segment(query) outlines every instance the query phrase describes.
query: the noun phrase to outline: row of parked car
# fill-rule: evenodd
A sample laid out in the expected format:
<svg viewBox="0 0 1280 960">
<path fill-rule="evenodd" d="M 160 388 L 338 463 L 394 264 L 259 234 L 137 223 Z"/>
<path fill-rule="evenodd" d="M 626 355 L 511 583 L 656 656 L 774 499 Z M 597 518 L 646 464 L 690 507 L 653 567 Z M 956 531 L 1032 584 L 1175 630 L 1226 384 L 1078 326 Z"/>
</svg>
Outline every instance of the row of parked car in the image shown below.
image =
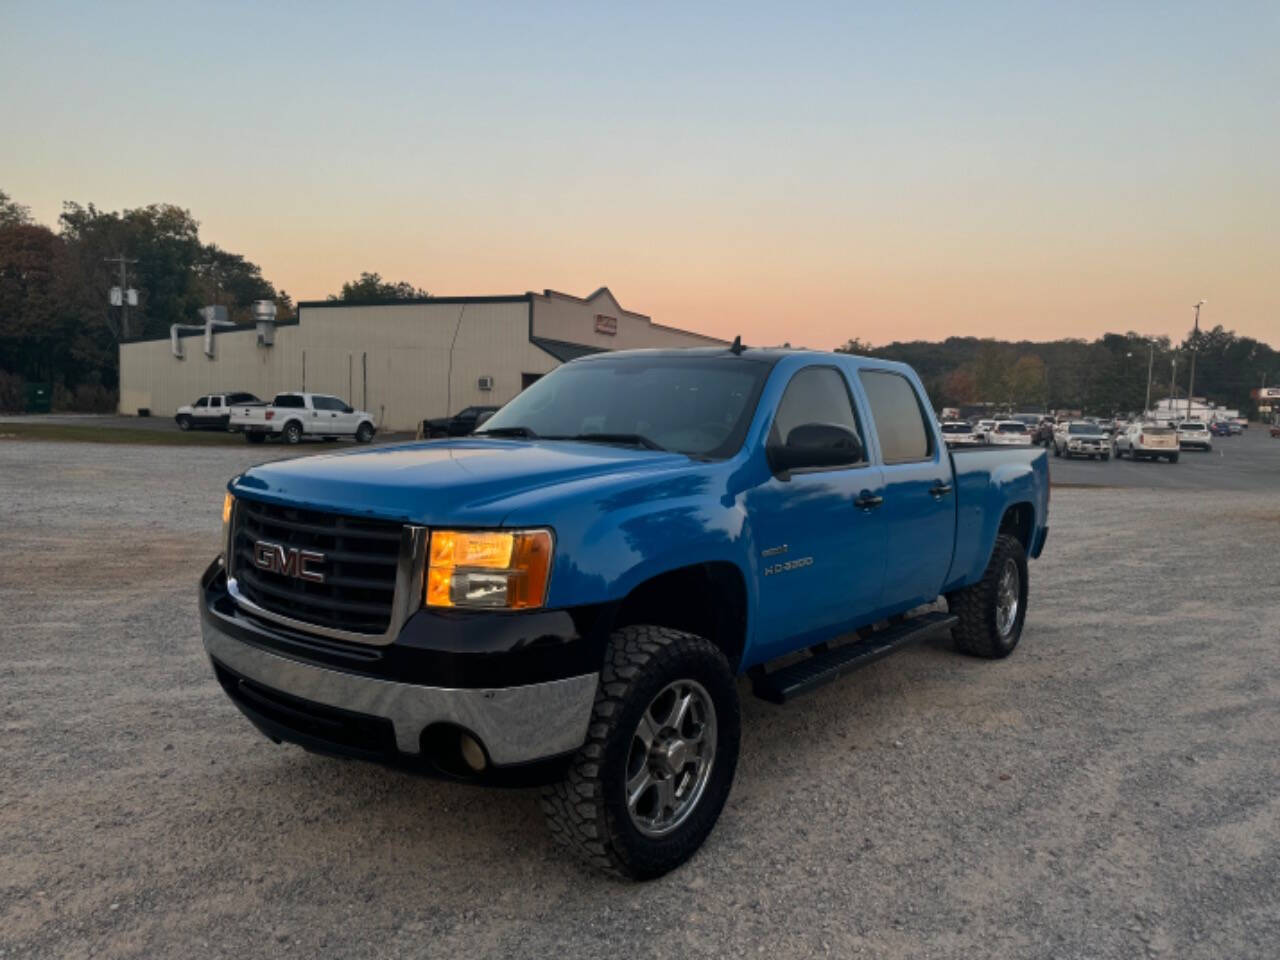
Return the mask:
<svg viewBox="0 0 1280 960">
<path fill-rule="evenodd" d="M 941 423 L 942 433 L 949 447 L 1014 444 L 1047 446 L 1058 457 L 1084 457 L 1103 460 L 1128 456 L 1133 459 L 1165 459 L 1176 463 L 1182 449 L 1211 450 L 1214 436 L 1227 436 L 1241 431 L 1240 425 L 1226 421 L 1207 424 L 1200 421 L 1185 421 L 1168 424 L 1158 424 L 1153 422 L 1101 419 L 1060 420 L 1035 414 L 1021 414 L 1005 419 L 986 419 L 971 423 L 960 419 Z"/>
</svg>

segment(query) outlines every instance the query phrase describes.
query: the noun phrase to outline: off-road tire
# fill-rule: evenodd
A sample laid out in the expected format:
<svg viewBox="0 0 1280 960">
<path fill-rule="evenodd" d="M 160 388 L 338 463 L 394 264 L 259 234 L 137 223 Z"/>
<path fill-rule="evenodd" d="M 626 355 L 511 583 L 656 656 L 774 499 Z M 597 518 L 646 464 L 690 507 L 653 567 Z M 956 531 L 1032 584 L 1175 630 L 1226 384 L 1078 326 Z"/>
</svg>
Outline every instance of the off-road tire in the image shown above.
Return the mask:
<svg viewBox="0 0 1280 960">
<path fill-rule="evenodd" d="M 690 859 L 710 833 L 728 796 L 736 767 L 740 736 L 740 710 L 736 686 L 726 656 L 711 642 L 699 636 L 659 626 L 633 625 L 617 629 L 610 637 L 585 742 L 574 757 L 565 780 L 543 789 L 542 807 L 553 838 L 592 866 L 626 879 L 645 880 L 659 877 Z M 653 838 L 638 831 L 625 804 L 625 769 L 634 733 L 641 716 L 662 688 L 676 680 L 695 680 L 707 691 L 716 712 L 716 750 L 706 786 L 686 820 L 665 836 Z"/>
<path fill-rule="evenodd" d="M 366 444 L 372 441 L 374 434 L 374 428 L 367 421 L 360 424 L 356 431 L 355 438 L 357 442 Z"/>
<path fill-rule="evenodd" d="M 189 431 L 192 427 L 192 422 L 190 417 L 186 415 L 180 415 L 177 419 L 177 425 L 181 431 Z"/>
<path fill-rule="evenodd" d="M 1026 617 L 1028 590 L 1026 554 L 1020 541 L 1007 534 L 999 534 L 997 538 L 983 578 L 977 583 L 948 595 L 950 611 L 960 619 L 951 631 L 957 650 L 968 655 L 994 659 L 1006 657 L 1017 647 Z M 1010 560 L 1016 566 L 1019 579 L 1018 607 L 1011 629 L 1002 634 L 997 625 L 997 603 L 1000 578 Z"/>
<path fill-rule="evenodd" d="M 303 435 L 303 429 L 301 424 L 296 421 L 291 421 L 284 426 L 281 436 L 285 443 L 292 445 L 300 443 Z"/>
</svg>

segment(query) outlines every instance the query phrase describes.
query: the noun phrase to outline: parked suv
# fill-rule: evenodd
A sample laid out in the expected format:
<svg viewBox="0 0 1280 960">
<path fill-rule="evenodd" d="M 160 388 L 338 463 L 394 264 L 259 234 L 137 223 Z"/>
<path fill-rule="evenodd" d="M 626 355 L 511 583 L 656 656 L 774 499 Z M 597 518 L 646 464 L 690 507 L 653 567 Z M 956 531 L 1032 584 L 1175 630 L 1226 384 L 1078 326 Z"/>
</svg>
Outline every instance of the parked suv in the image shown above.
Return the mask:
<svg viewBox="0 0 1280 960">
<path fill-rule="evenodd" d="M 1090 459 L 1100 458 L 1105 461 L 1110 459 L 1112 445 L 1109 437 L 1100 425 L 1082 421 L 1073 421 L 1058 425 L 1054 433 L 1053 442 L 1053 451 L 1055 456 L 1060 457 L 1086 456 Z"/>
<path fill-rule="evenodd" d="M 1212 438 L 1209 430 L 1205 423 L 1198 421 L 1182 421 L 1177 428 L 1177 436 L 1180 449 L 1198 449 L 1208 451 L 1212 449 Z"/>
<path fill-rule="evenodd" d="M 1127 455 L 1135 459 L 1157 459 L 1164 457 L 1174 464 L 1179 460 L 1179 445 L 1176 432 L 1173 428 L 1147 423 L 1129 424 L 1124 432 L 1116 437 L 1114 445 L 1117 459 Z"/>
</svg>

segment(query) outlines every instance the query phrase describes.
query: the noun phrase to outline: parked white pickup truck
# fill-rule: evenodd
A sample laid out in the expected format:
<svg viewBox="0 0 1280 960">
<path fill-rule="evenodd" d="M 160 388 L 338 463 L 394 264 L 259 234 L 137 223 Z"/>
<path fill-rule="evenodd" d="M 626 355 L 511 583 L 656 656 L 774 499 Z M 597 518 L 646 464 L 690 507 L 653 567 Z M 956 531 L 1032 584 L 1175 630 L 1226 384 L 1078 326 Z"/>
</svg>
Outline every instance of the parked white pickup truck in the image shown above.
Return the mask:
<svg viewBox="0 0 1280 960">
<path fill-rule="evenodd" d="M 336 396 L 301 392 L 279 393 L 268 406 L 243 405 L 231 407 L 229 428 L 243 432 L 247 441 L 259 443 L 271 435 L 291 444 L 299 443 L 305 435 L 329 440 L 344 436 L 354 437 L 358 442 L 369 443 L 377 430 L 370 413 L 356 410 Z"/>
<path fill-rule="evenodd" d="M 187 431 L 193 429 L 212 429 L 225 430 L 232 429 L 229 424 L 230 409 L 234 406 L 263 406 L 262 402 L 253 393 L 243 392 L 200 396 L 193 404 L 180 406 L 175 414 L 175 420 L 180 430 Z"/>
</svg>

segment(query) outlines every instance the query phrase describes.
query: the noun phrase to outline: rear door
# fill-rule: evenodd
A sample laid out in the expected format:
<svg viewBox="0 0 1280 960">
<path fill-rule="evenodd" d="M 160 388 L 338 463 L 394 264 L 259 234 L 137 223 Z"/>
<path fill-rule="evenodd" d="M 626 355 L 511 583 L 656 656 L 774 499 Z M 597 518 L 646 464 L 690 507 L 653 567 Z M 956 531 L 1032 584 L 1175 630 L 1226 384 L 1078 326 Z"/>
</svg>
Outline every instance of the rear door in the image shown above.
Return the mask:
<svg viewBox="0 0 1280 960">
<path fill-rule="evenodd" d="M 880 473 L 867 456 L 857 465 L 792 471 L 784 476 L 774 476 L 747 492 L 745 502 L 756 553 L 758 584 L 757 625 L 753 647 L 764 661 L 795 647 L 794 638 L 823 639 L 849 626 L 874 619 L 881 591 L 884 559 L 884 521 L 879 506 L 859 505 L 880 495 Z M 771 442 L 783 440 L 798 425 L 810 423 L 835 423 L 855 430 L 867 450 L 866 433 L 856 411 L 846 374 L 834 366 L 806 366 L 792 375 L 779 404 L 769 433 Z"/>
<path fill-rule="evenodd" d="M 896 613 L 936 599 L 952 562 L 956 520 L 956 501 L 950 457 L 929 422 L 927 405 L 910 378 L 897 371 L 862 367 L 857 378 L 868 408 L 883 473 L 886 550 L 882 608 Z"/>
</svg>

